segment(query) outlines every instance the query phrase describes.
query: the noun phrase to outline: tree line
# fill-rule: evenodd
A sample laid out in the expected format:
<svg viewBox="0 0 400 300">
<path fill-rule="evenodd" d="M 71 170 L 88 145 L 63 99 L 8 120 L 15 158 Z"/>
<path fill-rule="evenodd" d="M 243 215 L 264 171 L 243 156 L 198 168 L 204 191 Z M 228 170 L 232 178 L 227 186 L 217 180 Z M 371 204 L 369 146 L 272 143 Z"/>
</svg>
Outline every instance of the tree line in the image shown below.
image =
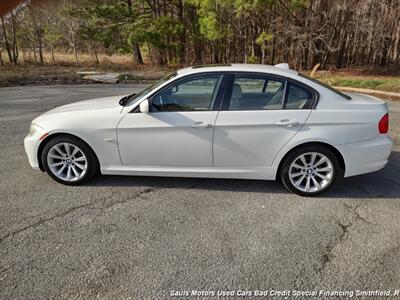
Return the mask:
<svg viewBox="0 0 400 300">
<path fill-rule="evenodd" d="M 99 63 L 99 53 L 111 54 L 116 53 L 130 54 L 134 63 L 139 65 L 144 63 L 144 59 L 155 65 L 183 65 L 237 62 L 271 64 L 287 62 L 293 67 L 306 69 L 320 63 L 321 68 L 336 67 L 376 66 L 398 69 L 400 64 L 400 1 L 396 0 L 169 0 L 65 0 L 61 1 L 39 1 L 29 2 L 1 19 L 0 42 L 0 63 L 9 62 L 18 65 L 21 52 L 33 54 L 36 63 L 44 65 L 43 52 L 51 52 L 52 62 L 56 63 L 54 52 L 73 52 L 78 65 L 80 53 L 88 53 L 92 55 L 94 63 Z"/>
</svg>

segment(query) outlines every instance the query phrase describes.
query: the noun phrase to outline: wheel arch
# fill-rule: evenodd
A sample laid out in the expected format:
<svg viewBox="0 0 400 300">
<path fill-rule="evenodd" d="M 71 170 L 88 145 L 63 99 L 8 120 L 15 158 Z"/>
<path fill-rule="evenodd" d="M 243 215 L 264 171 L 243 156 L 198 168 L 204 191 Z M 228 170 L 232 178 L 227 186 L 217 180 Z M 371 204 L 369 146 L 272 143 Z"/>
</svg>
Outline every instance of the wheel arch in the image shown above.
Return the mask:
<svg viewBox="0 0 400 300">
<path fill-rule="evenodd" d="M 40 170 L 43 172 L 45 171 L 42 161 L 41 157 L 43 150 L 45 146 L 48 142 L 56 137 L 63 136 L 67 136 L 75 138 L 79 140 L 83 143 L 85 144 L 91 149 L 95 156 L 96 161 L 99 167 L 99 161 L 98 156 L 94 150 L 88 143 L 78 136 L 75 135 L 70 133 L 62 132 L 58 132 L 49 135 L 41 142 L 38 148 L 37 155 L 38 162 Z"/>
<path fill-rule="evenodd" d="M 335 147 L 330 144 L 324 142 L 316 141 L 309 141 L 311 142 L 307 142 L 297 145 L 286 152 L 286 153 L 282 158 L 279 163 L 276 174 L 276 178 L 279 178 L 279 176 L 283 163 L 290 153 L 291 153 L 296 150 L 305 146 L 316 145 L 323 146 L 327 148 L 332 151 L 337 158 L 340 166 L 342 168 L 343 172 L 344 173 L 346 169 L 346 166 L 344 158 L 340 151 Z"/>
</svg>

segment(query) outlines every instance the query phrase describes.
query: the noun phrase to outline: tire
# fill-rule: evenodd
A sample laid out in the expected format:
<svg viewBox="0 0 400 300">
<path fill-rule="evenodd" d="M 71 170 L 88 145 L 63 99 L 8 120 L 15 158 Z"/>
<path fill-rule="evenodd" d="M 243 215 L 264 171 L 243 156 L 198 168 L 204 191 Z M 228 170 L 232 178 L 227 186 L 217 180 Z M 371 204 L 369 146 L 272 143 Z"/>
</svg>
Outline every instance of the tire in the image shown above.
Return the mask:
<svg viewBox="0 0 400 300">
<path fill-rule="evenodd" d="M 343 177 L 344 172 L 340 165 L 337 156 L 328 148 L 321 145 L 307 145 L 291 152 L 285 157 L 280 170 L 280 178 L 284 186 L 290 191 L 302 196 L 313 196 L 321 194 L 333 185 L 336 180 Z"/>
<path fill-rule="evenodd" d="M 41 158 L 42 164 L 45 170 L 52 179 L 60 183 L 67 185 L 79 185 L 88 181 L 94 177 L 98 172 L 99 168 L 99 164 L 96 156 L 92 149 L 83 141 L 75 137 L 67 135 L 61 135 L 50 139 L 45 145 L 41 154 Z"/>
</svg>

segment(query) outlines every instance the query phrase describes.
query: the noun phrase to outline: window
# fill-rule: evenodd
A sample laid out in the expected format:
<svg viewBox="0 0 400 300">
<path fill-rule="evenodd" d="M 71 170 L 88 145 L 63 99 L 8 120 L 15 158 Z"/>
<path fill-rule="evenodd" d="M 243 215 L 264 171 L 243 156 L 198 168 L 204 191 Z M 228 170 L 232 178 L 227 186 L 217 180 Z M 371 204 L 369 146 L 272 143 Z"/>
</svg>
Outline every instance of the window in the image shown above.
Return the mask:
<svg viewBox="0 0 400 300">
<path fill-rule="evenodd" d="M 181 81 L 178 83 L 171 85 L 153 98 L 151 110 L 152 112 L 177 111 L 204 111 L 211 110 L 218 88 L 218 84 L 220 81 L 221 76 L 217 75 L 207 75 L 209 76 L 198 77 Z"/>
<path fill-rule="evenodd" d="M 251 78 L 236 78 L 235 80 L 235 84 L 239 85 L 242 91 L 242 93 L 262 93 L 263 91 L 264 85 L 266 80 L 265 79 Z"/>
<path fill-rule="evenodd" d="M 313 100 L 313 96 L 311 92 L 299 86 L 292 83 L 289 83 L 288 93 L 287 98 L 286 105 L 285 109 L 310 109 L 312 106 Z"/>
<path fill-rule="evenodd" d="M 229 110 L 265 110 L 282 109 L 283 100 L 285 85 L 284 81 L 259 77 L 243 76 L 236 76 L 233 85 L 231 97 L 229 104 Z"/>
<path fill-rule="evenodd" d="M 140 99 L 151 91 L 157 88 L 169 80 L 178 75 L 176 74 L 178 73 L 174 72 L 169 74 L 168 74 L 161 79 L 143 90 L 137 94 L 133 94 L 129 95 L 124 106 L 129 105 Z"/>
</svg>

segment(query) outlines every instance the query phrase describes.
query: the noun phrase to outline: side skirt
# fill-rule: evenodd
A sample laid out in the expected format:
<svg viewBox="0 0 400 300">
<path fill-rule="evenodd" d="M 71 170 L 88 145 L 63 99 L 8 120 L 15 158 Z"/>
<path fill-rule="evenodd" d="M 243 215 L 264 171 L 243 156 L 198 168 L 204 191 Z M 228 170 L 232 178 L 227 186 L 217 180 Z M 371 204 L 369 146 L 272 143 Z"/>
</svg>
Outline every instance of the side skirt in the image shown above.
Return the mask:
<svg viewBox="0 0 400 300">
<path fill-rule="evenodd" d="M 164 166 L 160 167 L 150 166 L 129 166 L 107 165 L 103 165 L 100 172 L 104 175 L 120 175 L 143 176 L 177 177 L 187 177 L 210 178 L 222 178 L 245 179 L 275 180 L 276 169 L 272 167 L 248 168 L 224 168 L 202 167 L 172 167 Z"/>
</svg>

